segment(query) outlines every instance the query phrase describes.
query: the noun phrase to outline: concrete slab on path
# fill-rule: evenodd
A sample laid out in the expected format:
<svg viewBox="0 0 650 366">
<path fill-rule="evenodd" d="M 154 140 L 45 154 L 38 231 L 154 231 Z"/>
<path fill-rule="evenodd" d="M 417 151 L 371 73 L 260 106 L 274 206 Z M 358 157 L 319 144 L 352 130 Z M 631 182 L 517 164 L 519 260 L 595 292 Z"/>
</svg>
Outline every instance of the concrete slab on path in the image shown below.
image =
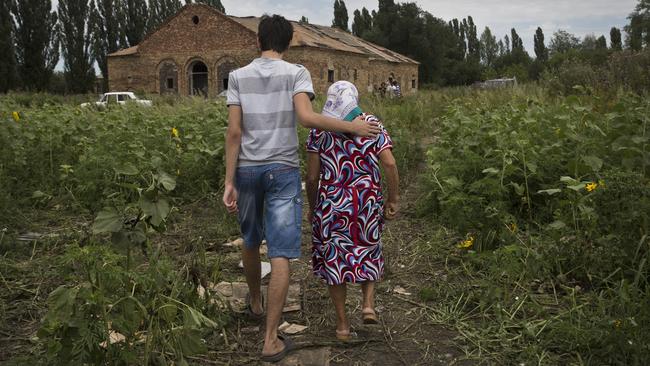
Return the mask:
<svg viewBox="0 0 650 366">
<path fill-rule="evenodd" d="M 265 365 L 292 366 L 330 366 L 331 350 L 329 347 L 321 347 L 319 348 L 312 348 L 296 350 L 292 352 L 281 361 L 275 364 L 267 363 L 262 363 Z"/>
<path fill-rule="evenodd" d="M 209 284 L 209 289 L 217 293 L 230 303 L 231 307 L 236 311 L 243 311 L 246 307 L 246 297 L 249 291 L 246 282 L 221 282 L 217 284 Z M 290 285 L 287 298 L 283 311 L 286 312 L 298 311 L 302 309 L 301 303 L 301 289 L 300 284 L 295 283 Z M 266 296 L 268 286 L 262 286 L 262 293 Z"/>
</svg>

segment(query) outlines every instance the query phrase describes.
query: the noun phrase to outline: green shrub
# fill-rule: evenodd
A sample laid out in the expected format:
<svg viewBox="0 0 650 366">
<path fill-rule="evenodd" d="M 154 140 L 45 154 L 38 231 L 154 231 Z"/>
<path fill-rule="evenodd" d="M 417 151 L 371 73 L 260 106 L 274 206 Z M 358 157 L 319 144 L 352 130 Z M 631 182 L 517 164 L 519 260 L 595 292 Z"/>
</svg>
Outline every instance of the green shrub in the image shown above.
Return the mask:
<svg viewBox="0 0 650 366">
<path fill-rule="evenodd" d="M 535 96 L 524 97 L 516 95 L 503 104 L 480 96 L 470 101 L 460 99 L 451 104 L 439 121 L 440 130 L 435 145 L 427 153 L 429 169 L 425 177 L 426 199 L 421 201 L 420 210 L 456 233 L 456 245 L 448 249 L 463 265 L 459 271 L 471 280 L 471 285 L 454 287 L 448 296 L 457 303 L 459 298 L 464 299 L 463 310 L 472 315 L 479 312 L 476 328 L 462 331 L 480 348 L 494 354 L 496 363 L 512 364 L 532 361 L 549 364 L 579 362 L 591 364 L 641 364 L 649 356 L 650 314 L 643 304 L 650 300 L 650 170 L 649 100 L 629 94 L 613 101 L 590 96 L 551 99 Z M 428 291 L 421 297 L 430 299 Z"/>
</svg>

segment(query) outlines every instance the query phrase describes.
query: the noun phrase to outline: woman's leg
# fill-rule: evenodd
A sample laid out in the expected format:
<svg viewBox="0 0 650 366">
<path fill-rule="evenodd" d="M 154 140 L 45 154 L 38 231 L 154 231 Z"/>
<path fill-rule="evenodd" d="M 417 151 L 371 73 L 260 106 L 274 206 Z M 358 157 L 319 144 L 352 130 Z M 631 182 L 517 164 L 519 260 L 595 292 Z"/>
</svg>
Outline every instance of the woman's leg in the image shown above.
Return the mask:
<svg viewBox="0 0 650 366">
<path fill-rule="evenodd" d="M 345 304 L 346 302 L 346 284 L 344 283 L 339 285 L 334 285 L 328 286 L 330 296 L 334 305 L 337 319 L 336 324 L 337 322 L 337 333 L 344 333 L 349 332 L 350 328 L 350 324 L 346 314 Z"/>
<path fill-rule="evenodd" d="M 363 300 L 362 307 L 362 318 L 364 324 L 377 324 L 378 320 L 375 312 L 374 293 L 375 282 L 370 281 L 362 283 Z"/>
<path fill-rule="evenodd" d="M 361 287 L 362 287 L 363 298 L 362 311 L 367 311 L 367 309 L 371 309 L 374 311 L 375 304 L 374 303 L 374 293 L 375 281 L 367 281 L 362 283 Z"/>
</svg>

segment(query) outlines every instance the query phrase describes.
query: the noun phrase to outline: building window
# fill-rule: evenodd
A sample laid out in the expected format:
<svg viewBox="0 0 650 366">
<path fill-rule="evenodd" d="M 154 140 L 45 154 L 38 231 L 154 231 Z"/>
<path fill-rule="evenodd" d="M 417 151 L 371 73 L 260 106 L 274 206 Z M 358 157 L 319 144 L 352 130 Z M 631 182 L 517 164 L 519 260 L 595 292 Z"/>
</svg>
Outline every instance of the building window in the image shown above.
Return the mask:
<svg viewBox="0 0 650 366">
<path fill-rule="evenodd" d="M 192 17 L 192 22 L 196 25 L 198 25 L 199 21 L 199 17 L 195 15 L 195 16 Z"/>
<path fill-rule="evenodd" d="M 412 79 L 412 86 L 411 84 L 412 89 L 415 89 L 416 87 L 416 79 Z"/>
<path fill-rule="evenodd" d="M 332 82 L 333 84 L 334 80 L 334 70 L 328 70 L 328 82 Z"/>
<path fill-rule="evenodd" d="M 356 82 L 358 78 L 358 70 L 356 69 L 354 69 L 353 74 L 354 81 Z"/>
<path fill-rule="evenodd" d="M 174 89 L 174 79 L 172 78 L 167 78 L 167 79 L 166 83 L 167 82 L 166 86 L 167 84 L 167 89 Z"/>
</svg>

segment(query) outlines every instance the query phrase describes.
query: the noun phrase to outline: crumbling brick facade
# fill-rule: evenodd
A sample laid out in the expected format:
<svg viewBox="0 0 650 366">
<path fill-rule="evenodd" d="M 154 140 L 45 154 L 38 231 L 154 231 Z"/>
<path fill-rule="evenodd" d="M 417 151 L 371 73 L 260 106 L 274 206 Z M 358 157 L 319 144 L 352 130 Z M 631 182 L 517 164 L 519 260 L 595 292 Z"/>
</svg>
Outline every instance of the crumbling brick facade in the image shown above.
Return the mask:
<svg viewBox="0 0 650 366">
<path fill-rule="evenodd" d="M 228 74 L 233 70 L 247 64 L 259 55 L 255 32 L 250 24 L 242 25 L 237 19 L 249 21 L 251 18 L 237 18 L 224 15 L 206 5 L 195 4 L 186 6 L 151 33 L 139 45 L 108 55 L 109 91 L 132 91 L 155 94 L 202 95 L 214 98 L 227 88 Z M 348 80 L 355 83 L 362 93 L 368 92 L 392 76 L 400 82 L 403 94 L 415 92 L 418 87 L 418 63 L 414 61 L 406 62 L 394 62 L 370 55 L 327 47 L 315 47 L 294 43 L 286 56 L 287 61 L 304 65 L 310 72 L 317 92 L 324 93 L 333 80 Z"/>
</svg>

